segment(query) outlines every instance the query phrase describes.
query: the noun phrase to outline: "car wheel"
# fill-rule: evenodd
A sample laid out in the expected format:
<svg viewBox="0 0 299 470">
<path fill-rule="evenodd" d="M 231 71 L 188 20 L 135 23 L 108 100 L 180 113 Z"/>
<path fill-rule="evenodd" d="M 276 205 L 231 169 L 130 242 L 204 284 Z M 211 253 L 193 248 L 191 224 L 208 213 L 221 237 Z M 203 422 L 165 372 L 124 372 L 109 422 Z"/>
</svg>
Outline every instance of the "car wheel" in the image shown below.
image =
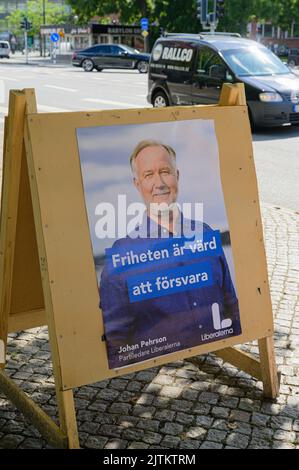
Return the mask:
<svg viewBox="0 0 299 470">
<path fill-rule="evenodd" d="M 295 61 L 294 60 L 290 60 L 288 64 L 290 67 L 295 67 L 296 65 Z"/>
<path fill-rule="evenodd" d="M 94 68 L 94 64 L 92 60 L 90 59 L 84 59 L 82 63 L 82 66 L 85 72 L 91 72 Z"/>
<path fill-rule="evenodd" d="M 97 72 L 102 72 L 103 69 L 98 67 L 96 68 Z"/>
<path fill-rule="evenodd" d="M 169 101 L 166 95 L 163 91 L 158 91 L 154 96 L 152 100 L 153 107 L 158 108 L 165 107 L 169 106 Z"/>
<path fill-rule="evenodd" d="M 139 63 L 138 61 L 137 68 L 140 73 L 147 73 L 148 71 L 148 63 L 144 61 L 140 61 Z"/>
</svg>

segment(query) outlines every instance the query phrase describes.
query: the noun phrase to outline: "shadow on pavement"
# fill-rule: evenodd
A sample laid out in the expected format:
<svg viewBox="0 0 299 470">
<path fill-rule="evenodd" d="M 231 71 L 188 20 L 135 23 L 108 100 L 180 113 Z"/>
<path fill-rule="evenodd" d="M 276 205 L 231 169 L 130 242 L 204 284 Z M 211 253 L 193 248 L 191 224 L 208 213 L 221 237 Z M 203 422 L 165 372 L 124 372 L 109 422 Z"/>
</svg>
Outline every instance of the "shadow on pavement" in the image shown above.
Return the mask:
<svg viewBox="0 0 299 470">
<path fill-rule="evenodd" d="M 291 126 L 286 126 L 274 128 L 261 128 L 254 131 L 252 135 L 253 142 L 257 141 L 280 140 L 284 139 L 297 138 L 299 137 L 299 125 L 289 125 Z"/>
</svg>

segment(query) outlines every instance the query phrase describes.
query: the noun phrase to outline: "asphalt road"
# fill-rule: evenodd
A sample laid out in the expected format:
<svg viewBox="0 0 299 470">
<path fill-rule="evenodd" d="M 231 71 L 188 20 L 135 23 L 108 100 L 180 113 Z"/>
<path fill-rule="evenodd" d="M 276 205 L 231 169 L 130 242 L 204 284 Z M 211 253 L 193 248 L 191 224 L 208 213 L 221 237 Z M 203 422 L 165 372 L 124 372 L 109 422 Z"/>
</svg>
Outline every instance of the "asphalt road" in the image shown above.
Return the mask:
<svg viewBox="0 0 299 470">
<path fill-rule="evenodd" d="M 0 145 L 2 140 L 3 128 L 3 119 L 7 111 L 9 89 L 35 88 L 36 92 L 39 112 L 75 111 L 97 109 L 120 109 L 142 107 L 150 107 L 146 100 L 147 86 L 147 75 L 132 71 L 120 70 L 86 73 L 82 69 L 71 67 L 58 67 L 30 65 L 21 65 L 10 63 L 0 63 Z M 290 209 L 299 210 L 299 125 L 254 132 L 253 138 L 254 155 L 261 201 Z"/>
</svg>

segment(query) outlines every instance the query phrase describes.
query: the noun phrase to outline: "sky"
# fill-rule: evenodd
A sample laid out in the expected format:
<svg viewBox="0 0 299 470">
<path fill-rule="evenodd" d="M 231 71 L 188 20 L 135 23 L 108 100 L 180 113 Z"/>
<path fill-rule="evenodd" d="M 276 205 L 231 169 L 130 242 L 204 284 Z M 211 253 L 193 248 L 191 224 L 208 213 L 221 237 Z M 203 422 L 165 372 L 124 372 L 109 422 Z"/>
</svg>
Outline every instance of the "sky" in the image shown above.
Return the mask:
<svg viewBox="0 0 299 470">
<path fill-rule="evenodd" d="M 133 179 L 129 163 L 129 158 L 133 150 L 139 141 L 145 139 L 154 139 L 171 146 L 176 150 L 177 167 L 180 173 L 178 202 L 203 203 L 203 218 L 213 229 L 228 230 L 228 225 L 220 177 L 218 147 L 213 120 L 191 120 L 110 126 L 102 126 L 77 129 L 77 136 L 86 205 L 94 254 L 96 256 L 103 254 L 105 248 L 112 246 L 114 239 L 101 240 L 96 237 L 95 226 L 100 216 L 95 214 L 95 209 L 98 204 L 104 202 L 112 203 L 117 210 L 118 194 L 126 195 L 127 204 L 142 201 L 133 183 Z"/>
</svg>

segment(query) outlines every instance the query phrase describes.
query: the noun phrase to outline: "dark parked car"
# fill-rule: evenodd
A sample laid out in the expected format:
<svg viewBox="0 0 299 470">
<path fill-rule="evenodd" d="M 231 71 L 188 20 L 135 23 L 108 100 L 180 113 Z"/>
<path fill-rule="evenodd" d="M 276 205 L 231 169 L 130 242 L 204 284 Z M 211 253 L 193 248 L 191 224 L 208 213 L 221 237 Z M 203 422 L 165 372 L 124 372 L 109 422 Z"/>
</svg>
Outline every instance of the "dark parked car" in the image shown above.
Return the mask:
<svg viewBox="0 0 299 470">
<path fill-rule="evenodd" d="M 299 64 L 299 49 L 291 49 L 289 50 L 288 59 L 288 63 L 291 67 L 298 66 Z"/>
<path fill-rule="evenodd" d="M 100 45 L 95 45 L 86 49 L 74 52 L 72 58 L 72 64 L 83 68 L 86 72 L 90 72 L 94 69 L 100 71 L 106 68 L 121 69 L 136 69 L 141 73 L 146 73 L 148 70 L 148 66 L 150 54 L 145 53 L 141 53 L 136 49 L 134 49 L 126 45 L 118 44 L 102 44 Z"/>
<path fill-rule="evenodd" d="M 223 83 L 244 83 L 246 96 L 250 120 L 253 126 L 276 126 L 292 123 L 299 123 L 299 77 L 292 72 L 279 58 L 268 49 L 257 42 L 239 37 L 235 34 L 201 34 L 170 34 L 157 40 L 152 51 L 149 69 L 148 92 L 147 100 L 155 107 L 177 105 L 214 104 L 218 103 L 221 90 Z"/>
</svg>

